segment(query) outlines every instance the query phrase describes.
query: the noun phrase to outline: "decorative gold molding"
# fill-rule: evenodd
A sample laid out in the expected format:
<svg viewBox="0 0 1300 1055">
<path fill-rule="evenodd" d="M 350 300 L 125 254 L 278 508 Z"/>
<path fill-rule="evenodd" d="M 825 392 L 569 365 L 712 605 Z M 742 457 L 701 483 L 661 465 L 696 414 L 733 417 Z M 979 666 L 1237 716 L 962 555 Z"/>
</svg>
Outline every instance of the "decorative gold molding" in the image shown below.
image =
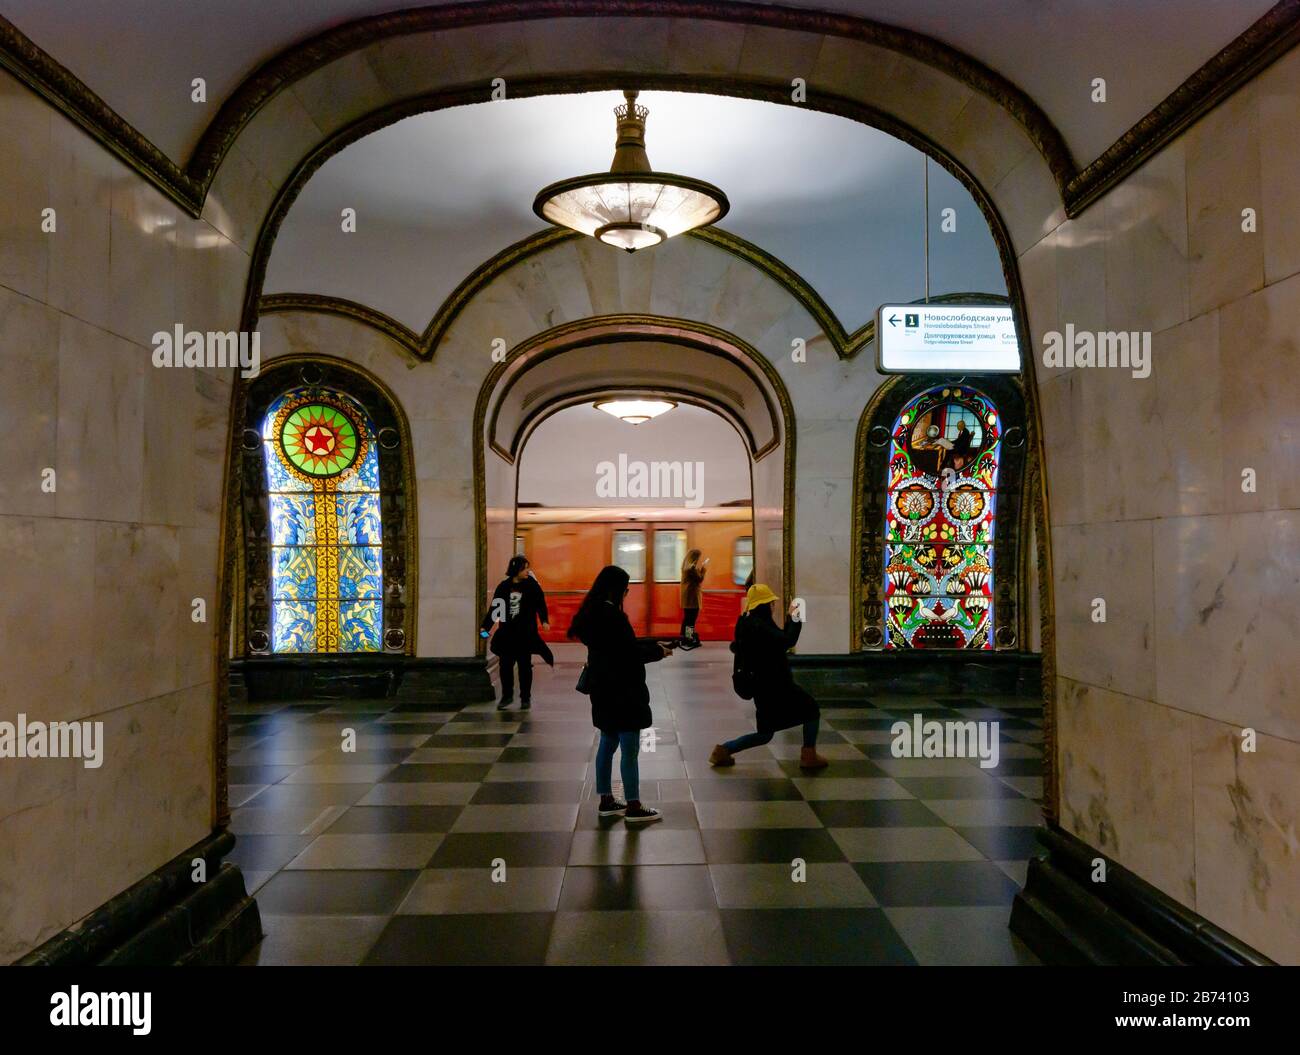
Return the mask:
<svg viewBox="0 0 1300 1055">
<path fill-rule="evenodd" d="M 182 169 L 146 137 L 117 113 L 83 82 L 32 41 L 11 22 L 0 15 L 0 66 L 85 131 L 106 150 L 114 155 L 193 217 L 200 216 L 210 181 L 195 179 Z"/>
<path fill-rule="evenodd" d="M 481 292 L 504 273 L 533 256 L 564 243 L 580 240 L 586 236 L 558 228 L 551 228 L 515 243 L 476 267 L 442 303 L 421 335 L 388 315 L 359 302 L 336 296 L 307 293 L 280 293 L 261 296 L 257 304 L 258 315 L 282 312 L 322 313 L 345 317 L 382 331 L 415 358 L 425 362 L 432 359 L 458 315 Z M 840 359 L 850 359 L 875 338 L 874 317 L 850 333 L 812 286 L 783 261 L 739 236 L 712 227 L 689 232 L 687 236 L 717 247 L 749 263 L 783 287 L 813 317 Z M 1010 299 L 1004 294 L 968 292 L 935 295 L 912 303 L 1007 303 Z"/>
<path fill-rule="evenodd" d="M 714 326 L 678 318 L 641 314 L 613 314 L 576 320 L 541 332 L 514 346 L 502 361 L 495 363 L 480 387 L 475 407 L 472 440 L 476 541 L 476 595 L 481 609 L 486 607 L 488 594 L 487 573 L 486 472 L 487 411 L 498 381 L 512 364 L 531 353 L 554 355 L 585 346 L 617 340 L 630 341 L 645 340 L 676 343 L 702 350 L 726 348 L 736 353 L 734 361 L 754 364 L 774 393 L 781 408 L 783 445 L 782 573 L 787 596 L 795 596 L 793 558 L 795 530 L 794 485 L 796 431 L 793 406 L 783 381 L 770 362 L 756 349 L 738 337 Z M 486 653 L 481 638 L 476 649 L 480 657 Z"/>
<path fill-rule="evenodd" d="M 624 343 L 630 341 L 642 342 L 650 339 L 638 333 L 626 332 L 613 332 L 603 342 L 585 341 L 578 345 L 562 343 L 538 352 L 522 370 L 508 373 L 499 395 L 492 405 L 492 412 L 487 423 L 487 433 L 490 438 L 496 435 L 501 403 L 514 385 L 528 370 L 564 352 L 598 343 Z M 760 460 L 779 444 L 782 438 L 781 421 L 767 389 L 756 381 L 772 426 L 773 440 L 757 450 L 752 436 L 745 432 L 755 461 Z M 703 353 L 720 357 L 735 362 L 735 357 L 706 341 L 687 341 L 677 337 L 670 342 L 691 347 Z M 494 444 L 494 448 L 508 461 L 513 460 L 506 452 Z M 732 336 L 731 341 L 740 341 Z"/>
<path fill-rule="evenodd" d="M 334 296 L 306 293 L 284 293 L 262 296 L 258 304 L 259 315 L 273 313 L 296 312 L 340 316 L 366 325 L 386 335 L 418 361 L 426 358 L 421 352 L 419 335 L 388 315 L 356 301 Z"/>
<path fill-rule="evenodd" d="M 1183 83 L 1094 160 L 1072 176 L 1065 185 L 1062 194 L 1068 217 L 1076 217 L 1126 178 L 1188 128 L 1300 42 L 1300 0 L 1280 0 L 1271 9 L 1191 75 Z"/>
</svg>

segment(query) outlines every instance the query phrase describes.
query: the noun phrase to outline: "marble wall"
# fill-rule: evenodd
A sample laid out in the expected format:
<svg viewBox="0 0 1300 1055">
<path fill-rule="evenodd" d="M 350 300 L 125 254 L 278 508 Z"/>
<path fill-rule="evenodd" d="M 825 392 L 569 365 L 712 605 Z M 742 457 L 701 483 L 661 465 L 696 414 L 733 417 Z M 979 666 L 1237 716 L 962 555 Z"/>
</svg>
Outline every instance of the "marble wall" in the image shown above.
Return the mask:
<svg viewBox="0 0 1300 1055">
<path fill-rule="evenodd" d="M 208 834 L 212 824 L 215 648 L 219 519 L 231 380 L 223 370 L 154 368 L 151 335 L 179 323 L 196 330 L 235 328 L 247 257 L 230 227 L 188 217 L 37 96 L 0 72 L 0 403 L 0 426 L 10 449 L 0 461 L 0 563 L 5 568 L 0 627 L 0 722 L 102 721 L 103 765 L 87 769 L 79 759 L 0 758 L 0 962 L 8 964 Z M 206 623 L 191 620 L 195 598 L 206 604 Z M 53 209 L 54 231 L 41 231 L 44 209 Z"/>
<path fill-rule="evenodd" d="M 1078 218 L 1065 222 L 1056 206 L 1031 209 L 1036 195 L 994 194 L 1013 223 L 1035 348 L 1052 330 L 1147 331 L 1153 335 L 1150 377 L 1114 368 L 1039 369 L 1050 489 L 1060 707 L 1062 820 L 1066 827 L 1230 932 L 1281 962 L 1300 963 L 1300 670 L 1294 639 L 1300 622 L 1300 246 L 1300 52 L 1293 51 L 1210 113 Z M 1105 623 L 1092 617 L 1097 598 L 1106 601 Z M 1254 211 L 1257 230 L 1243 230 L 1246 209 Z M 1242 746 L 1245 729 L 1256 734 L 1253 752 Z M 1248 469 L 1256 476 L 1254 490 L 1242 488 Z"/>
</svg>

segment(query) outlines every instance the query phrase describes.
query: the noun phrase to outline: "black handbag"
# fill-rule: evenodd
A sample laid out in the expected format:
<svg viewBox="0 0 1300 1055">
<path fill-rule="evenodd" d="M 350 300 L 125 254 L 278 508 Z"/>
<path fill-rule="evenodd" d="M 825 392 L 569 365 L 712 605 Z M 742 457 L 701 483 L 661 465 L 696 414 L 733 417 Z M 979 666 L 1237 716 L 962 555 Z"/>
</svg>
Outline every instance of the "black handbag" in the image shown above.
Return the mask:
<svg viewBox="0 0 1300 1055">
<path fill-rule="evenodd" d="M 588 664 L 584 664 L 575 687 L 576 691 L 582 694 L 586 695 L 590 694 L 590 677 Z"/>
</svg>

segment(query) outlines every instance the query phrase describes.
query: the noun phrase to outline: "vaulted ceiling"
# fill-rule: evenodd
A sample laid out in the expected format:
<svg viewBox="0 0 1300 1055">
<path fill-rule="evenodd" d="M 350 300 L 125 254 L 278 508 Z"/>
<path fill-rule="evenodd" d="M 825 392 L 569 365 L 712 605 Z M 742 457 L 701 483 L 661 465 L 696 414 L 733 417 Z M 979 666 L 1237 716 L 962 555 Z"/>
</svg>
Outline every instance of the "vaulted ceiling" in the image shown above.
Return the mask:
<svg viewBox="0 0 1300 1055">
<path fill-rule="evenodd" d="M 547 226 L 530 209 L 537 190 L 559 178 L 607 170 L 613 153 L 615 91 L 480 103 L 411 117 L 364 138 L 333 157 L 311 178 L 281 226 L 268 267 L 265 293 L 317 293 L 352 300 L 386 313 L 419 333 L 445 298 L 467 274 L 497 252 Z M 646 92 L 648 153 L 654 167 L 709 180 L 728 193 L 732 210 L 720 226 L 777 257 L 814 287 L 849 331 L 867 322 L 882 302 L 919 300 L 926 291 L 925 185 L 928 172 L 930 207 L 930 293 L 1007 292 L 995 243 L 975 202 L 956 179 L 920 152 L 881 131 L 845 118 L 761 101 L 669 92 Z M 356 209 L 356 232 L 343 232 L 340 216 L 344 208 Z M 951 230 L 944 230 L 943 210 L 953 209 Z"/>
<path fill-rule="evenodd" d="M 1021 87 L 1060 129 L 1080 167 L 1096 157 L 1192 73 L 1263 14 L 1272 0 L 785 0 L 783 5 L 864 17 L 926 34 L 979 60 Z M 258 66 L 286 48 L 350 20 L 414 6 L 397 0 L 225 0 L 216 3 L 170 0 L 3 0 L 0 9 L 18 28 L 70 70 L 174 160 L 183 163 L 227 95 Z M 207 80 L 207 103 L 192 103 L 190 83 L 197 76 Z M 1092 102 L 1091 81 L 1098 76 L 1107 80 L 1107 102 Z"/>
</svg>

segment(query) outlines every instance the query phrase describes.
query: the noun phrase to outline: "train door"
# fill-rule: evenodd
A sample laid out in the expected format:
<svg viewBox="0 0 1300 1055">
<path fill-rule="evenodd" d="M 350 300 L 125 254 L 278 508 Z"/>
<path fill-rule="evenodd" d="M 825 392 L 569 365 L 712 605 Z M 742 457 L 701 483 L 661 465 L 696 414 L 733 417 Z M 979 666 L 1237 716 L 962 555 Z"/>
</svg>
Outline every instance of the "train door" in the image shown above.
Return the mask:
<svg viewBox="0 0 1300 1055">
<path fill-rule="evenodd" d="M 680 601 L 680 587 L 681 569 L 688 549 L 688 532 L 685 524 L 657 523 L 653 526 L 652 564 L 650 571 L 650 635 L 658 637 L 675 637 L 680 633 L 682 612 Z"/>
<path fill-rule="evenodd" d="M 647 582 L 647 566 L 646 531 L 642 528 L 618 528 L 612 531 L 611 562 L 629 574 L 629 591 L 624 600 L 624 609 L 637 636 L 648 636 L 650 591 Z"/>
</svg>

